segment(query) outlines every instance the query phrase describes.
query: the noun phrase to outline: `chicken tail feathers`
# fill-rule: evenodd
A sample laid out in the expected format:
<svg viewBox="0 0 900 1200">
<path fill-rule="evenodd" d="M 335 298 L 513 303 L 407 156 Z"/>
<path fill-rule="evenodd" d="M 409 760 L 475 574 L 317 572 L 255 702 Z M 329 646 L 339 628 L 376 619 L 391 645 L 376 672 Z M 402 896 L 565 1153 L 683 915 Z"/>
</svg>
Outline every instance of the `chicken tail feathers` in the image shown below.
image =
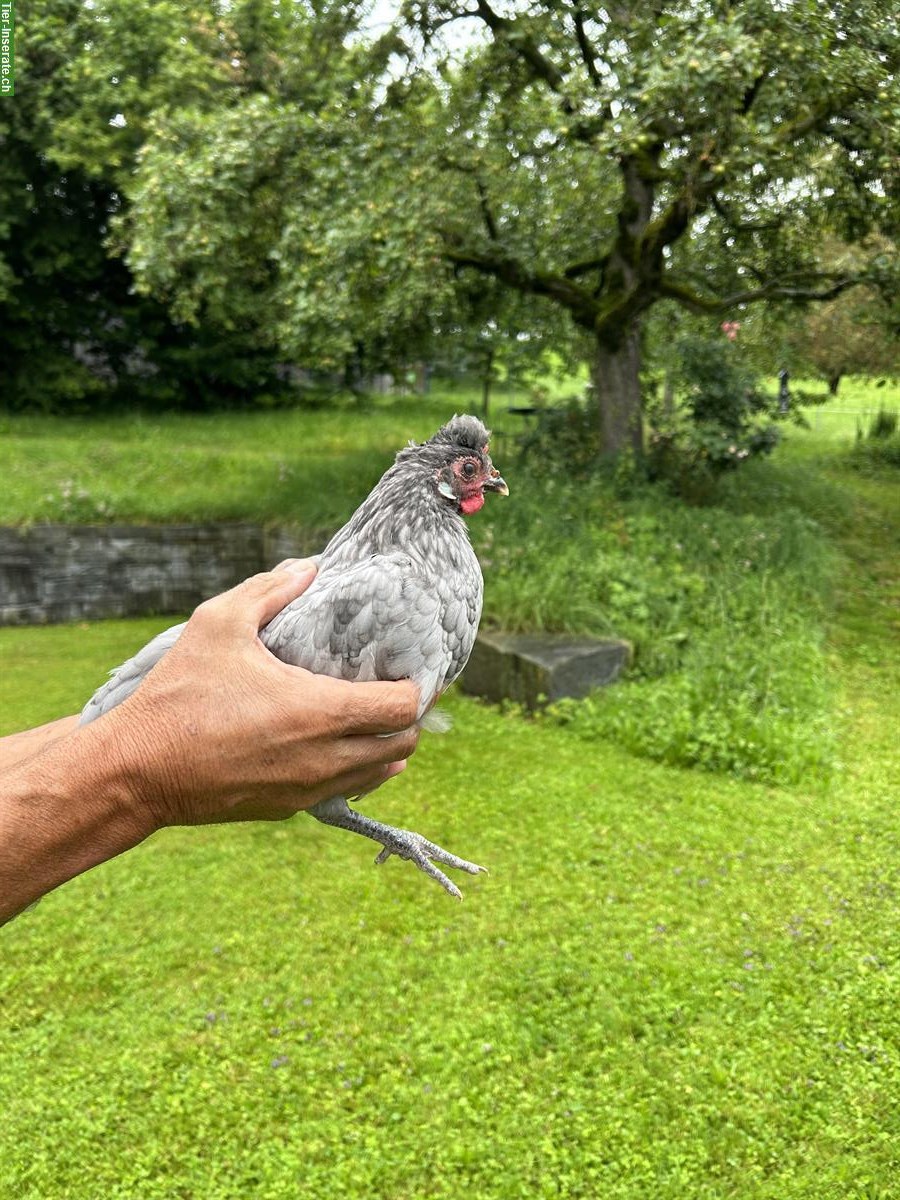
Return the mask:
<svg viewBox="0 0 900 1200">
<path fill-rule="evenodd" d="M 453 721 L 451 715 L 433 708 L 420 718 L 419 724 L 422 729 L 430 732 L 442 734 L 450 731 L 453 726 Z"/>
</svg>

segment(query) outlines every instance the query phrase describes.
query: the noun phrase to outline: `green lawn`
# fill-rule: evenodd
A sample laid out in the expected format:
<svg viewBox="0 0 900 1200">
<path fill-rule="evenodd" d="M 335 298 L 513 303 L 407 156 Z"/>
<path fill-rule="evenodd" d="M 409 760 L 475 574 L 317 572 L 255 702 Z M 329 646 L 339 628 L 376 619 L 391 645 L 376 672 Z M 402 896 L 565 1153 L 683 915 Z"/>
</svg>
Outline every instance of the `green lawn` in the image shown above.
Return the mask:
<svg viewBox="0 0 900 1200">
<path fill-rule="evenodd" d="M 374 484 L 399 448 L 411 438 L 425 439 L 462 406 L 472 407 L 473 396 L 438 393 L 428 398 L 376 398 L 361 404 L 350 401 L 331 407 L 202 415 L 173 413 L 152 415 L 131 412 L 105 417 L 0 416 L 0 525 L 45 520 L 76 522 L 211 520 L 255 520 L 329 530 L 341 523 Z"/>
<path fill-rule="evenodd" d="M 376 398 L 360 405 L 350 400 L 334 407 L 199 415 L 174 413 L 151 415 L 130 412 L 103 417 L 0 416 L 0 525 L 48 520 L 71 522 L 210 520 L 255 520 L 327 530 L 342 522 L 381 474 L 391 457 L 409 438 L 424 439 L 456 411 L 480 411 L 480 398 L 474 391 L 436 391 L 429 397 Z M 807 415 L 819 439 L 851 443 L 858 419 L 864 420 L 883 403 L 900 407 L 896 385 L 882 389 L 864 380 L 846 380 L 836 401 L 809 409 Z M 512 436 L 522 431 L 521 419 L 506 412 L 510 396 L 495 396 L 490 423 Z M 822 385 L 801 382 L 803 391 L 822 393 Z M 578 391 L 584 384 L 577 380 L 561 392 Z M 529 400 L 525 393 L 510 397 L 519 404 Z"/>
<path fill-rule="evenodd" d="M 842 380 L 837 397 L 826 397 L 824 402 L 802 408 L 817 443 L 846 444 L 855 438 L 858 426 L 867 431 L 870 421 L 881 408 L 900 410 L 900 388 L 897 380 L 850 378 Z M 825 389 L 821 382 L 799 380 L 795 389 L 802 393 L 824 395 Z"/>
<path fill-rule="evenodd" d="M 490 876 L 464 881 L 465 903 L 456 905 L 405 863 L 375 868 L 364 844 L 302 818 L 284 826 L 173 831 L 75 881 L 0 933 L 0 1195 L 31 1200 L 174 1197 L 207 1200 L 595 1197 L 874 1200 L 896 1196 L 900 1151 L 897 997 L 900 980 L 897 777 L 900 712 L 900 500 L 896 474 L 850 472 L 834 446 L 799 432 L 782 458 L 758 466 L 755 491 L 731 495 L 733 512 L 803 500 L 812 504 L 838 558 L 824 645 L 835 702 L 830 716 L 842 766 L 829 779 L 779 788 L 649 762 L 567 726 L 529 722 L 456 696 L 454 732 L 424 741 L 409 771 L 373 800 L 374 809 L 490 866 Z M 7 730 L 76 709 L 108 669 L 167 621 L 0 631 L 0 710 Z"/>
</svg>

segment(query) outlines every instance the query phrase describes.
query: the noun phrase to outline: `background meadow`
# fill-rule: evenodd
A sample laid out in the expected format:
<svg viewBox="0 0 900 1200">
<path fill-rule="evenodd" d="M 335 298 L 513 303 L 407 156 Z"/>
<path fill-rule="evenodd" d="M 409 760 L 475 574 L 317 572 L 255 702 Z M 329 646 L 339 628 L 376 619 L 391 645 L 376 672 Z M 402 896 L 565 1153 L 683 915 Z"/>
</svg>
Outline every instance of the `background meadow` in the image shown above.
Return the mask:
<svg viewBox="0 0 900 1200">
<path fill-rule="evenodd" d="M 452 733 L 424 740 L 408 772 L 371 802 L 374 810 L 489 864 L 491 875 L 465 882 L 465 902 L 456 905 L 403 863 L 376 869 L 366 849 L 301 817 L 286 825 L 172 830 L 62 888 L 4 930 L 0 979 L 0 1194 L 29 1198 L 441 1196 L 882 1197 L 893 1195 L 899 1134 L 891 1099 L 900 1081 L 895 1023 L 898 822 L 895 799 L 900 662 L 896 652 L 900 510 L 895 479 L 883 462 L 860 462 L 852 428 L 843 439 L 797 429 L 771 458 L 729 479 L 716 506 L 669 513 L 664 492 L 595 484 L 582 501 L 606 519 L 579 524 L 575 495 L 533 497 L 527 463 L 511 462 L 509 507 L 492 506 L 474 534 L 497 557 L 487 569 L 491 615 L 535 614 L 543 578 L 557 622 L 603 631 L 608 623 L 634 637 L 639 651 L 630 680 L 591 701 L 533 720 L 454 695 Z M 108 669 L 168 622 L 152 619 L 0 631 L 0 711 L 5 732 L 77 709 Z M 234 417 L 229 437 L 196 424 L 190 453 L 211 456 L 204 516 L 218 504 L 222 442 L 238 440 L 240 470 L 261 479 L 276 469 L 268 450 L 251 450 L 255 421 Z M 79 431 L 35 421 L 22 440 L 44 445 L 45 486 L 76 469 L 64 450 Z M 611 610 L 579 584 L 580 550 L 604 564 L 602 587 L 628 563 L 627 602 Z M 706 623 L 705 635 L 673 650 L 659 651 L 668 630 Z M 386 442 L 419 430 L 401 410 L 383 414 Z M 135 423 L 109 424 L 110 454 L 126 452 Z M 365 474 L 334 456 L 345 501 Z M 158 424 L 147 454 L 176 428 L 175 419 Z M 527 534 L 525 513 L 540 511 L 546 524 Z M 354 455 L 334 419 L 331 434 Z M 96 478 L 96 460 L 75 482 Z M 377 446 L 364 459 L 377 471 Z"/>
</svg>

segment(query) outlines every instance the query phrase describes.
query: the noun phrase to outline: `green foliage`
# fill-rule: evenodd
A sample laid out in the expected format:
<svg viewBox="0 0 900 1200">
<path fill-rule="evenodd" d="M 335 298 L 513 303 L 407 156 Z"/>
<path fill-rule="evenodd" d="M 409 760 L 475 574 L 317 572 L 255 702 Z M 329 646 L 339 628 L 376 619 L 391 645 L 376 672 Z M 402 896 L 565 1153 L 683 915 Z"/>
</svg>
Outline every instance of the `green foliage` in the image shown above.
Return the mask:
<svg viewBox="0 0 900 1200">
<path fill-rule="evenodd" d="M 857 449 L 854 459 L 857 465 L 864 465 L 883 466 L 895 468 L 900 467 L 900 436 L 893 437 L 867 443 Z"/>
<path fill-rule="evenodd" d="M 756 377 L 735 346 L 723 337 L 686 336 L 678 344 L 671 385 L 680 393 L 681 405 L 667 412 L 657 401 L 650 406 L 649 468 L 652 476 L 668 480 L 680 495 L 689 500 L 707 499 L 714 494 L 714 479 L 723 472 L 733 470 L 752 457 L 769 454 L 778 442 L 778 431 L 768 418 L 772 416 L 773 401 L 760 390 Z"/>
<path fill-rule="evenodd" d="M 891 594 L 900 511 L 896 488 L 817 461 L 810 478 L 839 483 L 843 514 L 841 604 L 831 621 L 831 663 L 841 695 L 840 740 L 848 749 L 846 771 L 822 789 L 774 788 L 649 763 L 557 724 L 527 722 L 461 698 L 450 698 L 456 729 L 444 738 L 424 738 L 407 773 L 369 801 L 373 813 L 427 832 L 490 865 L 491 875 L 467 881 L 465 904 L 455 905 L 408 865 L 394 862 L 376 870 L 363 845 L 303 818 L 284 825 L 172 830 L 73 882 L 2 931 L 0 1058 L 0 1193 L 26 1200 L 171 1200 L 297 1200 L 431 1198 L 667 1200 L 887 1200 L 895 1194 L 900 1117 L 888 1099 L 900 1089 L 896 1036 L 900 909 L 891 858 L 900 838 L 895 786 L 900 685 Z M 143 621 L 0 631 L 0 732 L 74 711 L 110 668 L 166 623 Z M 783 472 L 775 456 L 725 480 L 729 493 L 753 475 L 759 485 L 744 502 L 783 503 L 811 439 L 799 433 Z"/>
<path fill-rule="evenodd" d="M 273 268 L 268 252 L 274 189 L 249 164 L 240 169 L 225 151 L 232 131 L 249 121 L 263 168 L 273 169 L 262 109 L 273 94 L 297 113 L 311 108 L 320 94 L 331 95 L 333 63 L 343 56 L 342 39 L 355 29 L 356 11 L 345 4 L 285 8 L 250 0 L 224 6 L 215 0 L 186 7 L 167 0 L 99 0 L 88 7 L 74 0 L 34 0 L 22 15 L 17 46 L 21 85 L 16 103 L 0 112 L 5 167 L 0 183 L 4 222 L 0 230 L 0 291 L 5 333 L 3 408 L 8 410 L 87 411 L 141 402 L 145 407 L 201 410 L 249 403 L 258 392 L 281 400 L 286 390 L 278 371 L 276 324 L 261 289 Z M 130 195 L 148 138 L 170 113 L 180 113 L 180 126 L 194 129 L 189 168 L 178 162 L 182 182 L 196 190 L 208 213 L 220 204 L 234 242 L 218 264 L 207 264 L 202 320 L 194 326 L 183 319 L 198 312 L 168 295 L 164 280 L 156 281 L 161 303 L 138 288 L 114 232 L 129 219 Z M 216 249 L 215 221 L 205 216 L 206 234 L 196 247 L 171 205 L 160 198 L 155 210 L 174 258 L 178 248 L 208 256 Z M 224 185 L 217 193 L 203 153 L 216 120 L 225 138 L 217 147 Z M 216 298 L 215 283 L 227 272 L 240 279 L 226 312 Z M 316 44 L 316 76 L 309 77 L 310 37 Z"/>
<path fill-rule="evenodd" d="M 506 17 L 479 5 L 462 51 L 438 32 L 463 15 L 446 3 L 409 3 L 383 37 L 366 35 L 366 6 L 337 0 L 287 5 L 271 0 L 203 0 L 185 7 L 170 0 L 31 0 L 19 31 L 21 102 L 4 108 L 0 295 L 8 338 L 6 406 L 82 409 L 140 398 L 157 406 L 239 404 L 257 392 L 280 399 L 274 364 L 286 360 L 348 373 L 450 348 L 545 357 L 548 345 L 569 359 L 598 345 L 620 346 L 660 301 L 695 311 L 738 310 L 753 300 L 801 300 L 846 285 L 845 271 L 824 255 L 825 236 L 856 244 L 882 230 L 852 267 L 883 295 L 894 295 L 896 198 L 890 179 L 900 117 L 891 90 L 900 50 L 882 0 L 866 0 L 848 14 L 823 5 L 789 6 L 758 0 L 725 11 L 710 0 L 607 13 L 544 3 L 513 7 Z M 703 454 L 721 459 L 728 451 L 710 435 Z"/>
<path fill-rule="evenodd" d="M 532 426 L 523 436 L 521 452 L 523 462 L 533 465 L 543 476 L 552 472 L 573 476 L 588 477 L 598 470 L 599 437 L 596 413 L 581 397 L 565 397 L 553 405 L 539 411 Z"/>
<path fill-rule="evenodd" d="M 795 507 L 744 515 L 713 506 L 699 512 L 673 504 L 664 489 L 644 486 L 624 495 L 613 481 L 575 482 L 526 474 L 513 476 L 515 502 L 495 514 L 480 546 L 486 577 L 486 617 L 504 628 L 557 630 L 626 637 L 635 646 L 631 682 L 609 689 L 592 701 L 559 707 L 556 714 L 589 736 L 608 736 L 638 753 L 667 762 L 728 771 L 744 777 L 787 782 L 830 771 L 835 747 L 828 726 L 831 704 L 822 641 L 822 625 L 833 563 L 820 527 Z"/>
<path fill-rule="evenodd" d="M 362 6 L 334 3 L 282 6 L 260 0 L 179 8 L 168 0 L 98 0 L 91 10 L 70 3 L 69 20 L 53 26 L 54 86 L 40 91 L 44 161 L 105 189 L 107 199 L 96 228 L 112 234 L 142 293 L 161 298 L 179 321 L 242 336 L 246 349 L 343 369 L 350 359 L 378 363 L 464 335 L 476 344 L 527 332 L 526 345 L 585 351 L 600 334 L 612 347 L 661 300 L 704 312 L 737 309 L 752 300 L 801 300 L 845 285 L 844 270 L 821 256 L 824 232 L 854 242 L 895 222 L 894 190 L 886 185 L 899 117 L 890 88 L 898 52 L 896 31 L 876 0 L 841 15 L 826 6 L 788 7 L 761 0 L 721 14 L 718 5 L 670 3 L 641 13 L 575 13 L 556 4 L 534 4 L 501 18 L 484 5 L 462 53 L 435 32 L 462 15 L 443 3 L 406 4 L 395 29 L 372 41 L 361 33 Z M 853 267 L 887 295 L 896 254 L 883 238 L 873 260 Z M 727 452 L 712 439 L 704 450 L 715 457 Z M 505 289 L 527 298 L 526 305 L 503 299 Z M 36 11 L 56 10 L 50 0 L 35 0 Z"/>
<path fill-rule="evenodd" d="M 819 631 L 812 631 L 799 615 L 765 614 L 755 620 L 751 636 L 731 636 L 723 653 L 721 626 L 708 639 L 699 637 L 679 670 L 647 684 L 632 681 L 609 693 L 578 705 L 561 703 L 551 710 L 551 716 L 571 726 L 587 739 L 607 738 L 641 756 L 676 765 L 730 773 L 738 777 L 787 784 L 827 778 L 835 767 L 836 740 L 832 726 L 832 701 Z"/>
<path fill-rule="evenodd" d="M 898 411 L 881 407 L 871 422 L 868 431 L 868 438 L 874 440 L 883 440 L 892 438 L 898 432 Z"/>
<path fill-rule="evenodd" d="M 679 345 L 680 379 L 686 390 L 685 402 L 692 421 L 699 426 L 718 425 L 727 434 L 739 437 L 743 435 L 749 418 L 764 409 L 765 402 L 759 391 L 755 375 L 740 361 L 732 344 L 723 337 L 715 339 L 686 339 Z"/>
<path fill-rule="evenodd" d="M 885 283 L 884 294 L 873 288 L 858 288 L 844 293 L 827 304 L 813 308 L 793 323 L 787 339 L 791 355 L 802 368 L 808 367 L 827 382 L 831 393 L 836 395 L 842 379 L 850 374 L 883 375 L 895 373 L 900 367 L 900 346 L 887 297 L 896 291 L 896 281 L 890 284 Z"/>
<path fill-rule="evenodd" d="M 861 424 L 857 428 L 857 441 L 849 461 L 858 469 L 863 470 L 882 467 L 893 468 L 900 467 L 900 433 L 898 433 L 898 412 L 893 409 L 887 409 L 882 405 L 869 422 L 867 432 L 863 435 Z"/>
</svg>

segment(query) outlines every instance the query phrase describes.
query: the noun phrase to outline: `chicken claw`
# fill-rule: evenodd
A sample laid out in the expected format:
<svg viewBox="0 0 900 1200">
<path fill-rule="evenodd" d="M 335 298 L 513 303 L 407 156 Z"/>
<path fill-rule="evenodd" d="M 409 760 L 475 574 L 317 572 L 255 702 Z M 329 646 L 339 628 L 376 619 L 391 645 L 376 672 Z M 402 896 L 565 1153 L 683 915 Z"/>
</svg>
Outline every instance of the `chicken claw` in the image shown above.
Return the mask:
<svg viewBox="0 0 900 1200">
<path fill-rule="evenodd" d="M 454 898 L 463 899 L 460 890 L 431 860 L 453 869 L 458 869 L 471 874 L 487 873 L 485 868 L 452 854 L 415 832 L 386 825 L 350 808 L 345 799 L 339 797 L 319 803 L 309 810 L 310 814 L 326 824 L 344 828 L 376 841 L 384 847 L 375 859 L 376 864 L 383 864 L 392 854 L 408 860 L 436 881 Z"/>
<path fill-rule="evenodd" d="M 435 880 L 454 898 L 462 899 L 462 894 L 458 888 L 431 860 L 435 860 L 443 865 L 472 874 L 487 873 L 485 868 L 456 856 L 414 832 L 383 825 L 378 840 L 382 842 L 383 848 L 376 858 L 375 863 L 381 865 L 393 854 L 412 862 L 421 870 Z"/>
</svg>

